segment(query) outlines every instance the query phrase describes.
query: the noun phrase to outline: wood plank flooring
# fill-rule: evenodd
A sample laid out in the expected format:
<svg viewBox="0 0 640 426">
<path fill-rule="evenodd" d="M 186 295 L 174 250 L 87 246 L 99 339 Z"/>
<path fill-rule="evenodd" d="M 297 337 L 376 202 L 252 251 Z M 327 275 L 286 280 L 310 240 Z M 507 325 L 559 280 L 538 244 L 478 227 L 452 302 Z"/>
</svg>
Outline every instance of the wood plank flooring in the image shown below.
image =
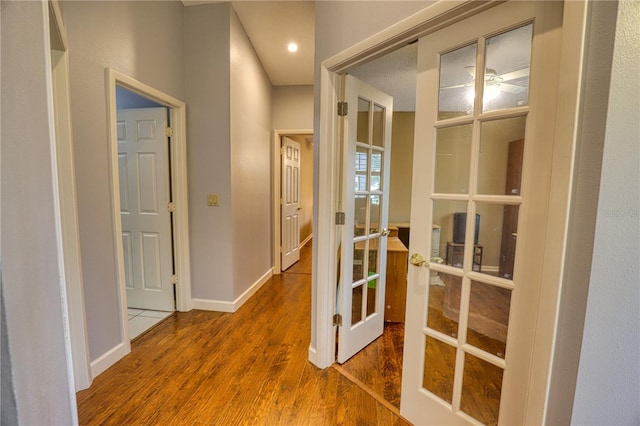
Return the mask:
<svg viewBox="0 0 640 426">
<path fill-rule="evenodd" d="M 405 421 L 352 382 L 331 368 L 320 370 L 307 361 L 310 338 L 310 300 L 311 274 L 298 271 L 273 277 L 237 312 L 233 314 L 194 310 L 188 313 L 176 313 L 131 343 L 133 352 L 95 379 L 90 388 L 77 394 L 80 424 L 120 425 L 303 425 L 408 425 Z"/>
</svg>

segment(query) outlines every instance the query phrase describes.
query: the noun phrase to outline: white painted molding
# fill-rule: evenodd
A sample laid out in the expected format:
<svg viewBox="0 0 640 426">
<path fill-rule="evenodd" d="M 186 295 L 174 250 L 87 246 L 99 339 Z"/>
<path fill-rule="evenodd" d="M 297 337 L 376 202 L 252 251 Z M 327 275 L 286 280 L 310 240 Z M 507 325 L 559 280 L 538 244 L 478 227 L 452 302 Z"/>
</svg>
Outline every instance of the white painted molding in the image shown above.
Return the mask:
<svg viewBox="0 0 640 426">
<path fill-rule="evenodd" d="M 307 237 L 300 243 L 299 248 L 300 249 L 308 243 L 313 238 L 313 234 L 311 234 Z"/>
<path fill-rule="evenodd" d="M 93 377 L 95 378 L 125 356 L 130 353 L 130 346 L 120 343 L 105 353 L 97 359 L 91 363 L 91 372 Z"/>
<path fill-rule="evenodd" d="M 116 117 L 117 119 L 116 96 L 116 85 L 123 87 L 137 94 L 154 101 L 168 108 L 170 112 L 171 125 L 174 129 L 171 147 L 171 179 L 173 200 L 176 204 L 176 211 L 172 218 L 174 258 L 178 283 L 176 290 L 176 303 L 178 311 L 188 311 L 192 309 L 191 300 L 190 266 L 187 187 L 186 124 L 186 103 L 126 75 L 107 67 L 105 71 L 105 79 L 108 119 L 108 131 L 110 172 L 111 214 L 114 233 L 112 243 L 115 251 L 117 284 L 120 310 L 121 342 L 129 353 L 130 349 L 130 339 L 128 331 L 128 323 L 123 250 L 120 238 L 122 231 L 118 177 Z"/>
<path fill-rule="evenodd" d="M 318 364 L 318 359 L 317 361 L 318 354 L 315 347 L 311 346 L 309 346 L 308 351 L 308 357 L 309 361 L 316 365 Z"/>
<path fill-rule="evenodd" d="M 234 313 L 270 279 L 273 275 L 274 270 L 272 267 L 241 295 L 232 302 L 230 301 L 223 301 L 204 299 L 192 299 L 193 308 L 202 310 Z"/>
</svg>

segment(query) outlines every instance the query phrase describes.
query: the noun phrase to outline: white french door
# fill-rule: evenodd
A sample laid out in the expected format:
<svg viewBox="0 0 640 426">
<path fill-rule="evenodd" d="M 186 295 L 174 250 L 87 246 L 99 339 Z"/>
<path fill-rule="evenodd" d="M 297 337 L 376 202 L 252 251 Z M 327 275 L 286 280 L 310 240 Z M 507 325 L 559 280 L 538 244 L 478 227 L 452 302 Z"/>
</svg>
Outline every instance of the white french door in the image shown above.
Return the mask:
<svg viewBox="0 0 640 426">
<path fill-rule="evenodd" d="M 300 259 L 300 253 L 299 249 L 300 239 L 300 224 L 299 220 L 300 206 L 300 144 L 286 136 L 282 138 L 282 158 L 281 177 L 282 187 L 281 194 L 282 198 L 281 227 L 281 271 L 286 270 Z"/>
<path fill-rule="evenodd" d="M 171 222 L 168 206 L 169 200 L 169 164 L 167 138 L 165 131 L 167 124 L 167 108 L 118 109 L 117 127 L 119 179 L 124 263 L 128 307 L 154 310 L 173 311 L 175 307 L 174 289 L 171 280 L 173 269 Z"/>
<path fill-rule="evenodd" d="M 345 220 L 341 243 L 341 268 L 338 295 L 338 306 L 342 321 L 339 331 L 338 362 L 344 362 L 383 333 L 387 234 L 387 223 L 391 142 L 391 120 L 394 100 L 388 95 L 347 74 L 345 78 L 345 99 L 348 105 L 343 129 L 344 189 L 343 200 Z"/>
<path fill-rule="evenodd" d="M 419 44 L 410 246 L 413 264 L 409 266 L 402 389 L 401 414 L 415 424 L 521 424 L 542 422 L 543 400 L 539 389 L 530 389 L 530 374 L 549 374 L 532 369 L 536 333 L 553 333 L 535 328 L 545 243 L 548 237 L 544 232 L 548 220 L 562 220 L 548 210 L 553 150 L 562 14 L 562 2 L 512 2 L 494 7 L 420 39 Z M 439 249 L 443 264 L 419 261 L 433 249 Z M 441 228 L 439 241 L 431 241 L 434 224 Z M 430 271 L 437 271 L 442 283 L 430 283 Z"/>
</svg>

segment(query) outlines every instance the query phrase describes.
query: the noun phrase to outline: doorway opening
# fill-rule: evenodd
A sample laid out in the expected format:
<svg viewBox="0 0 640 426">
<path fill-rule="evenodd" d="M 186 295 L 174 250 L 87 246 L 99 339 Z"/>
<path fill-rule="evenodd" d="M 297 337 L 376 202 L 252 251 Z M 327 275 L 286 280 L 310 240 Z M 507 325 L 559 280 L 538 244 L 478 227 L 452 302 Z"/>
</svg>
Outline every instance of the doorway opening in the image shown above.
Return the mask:
<svg viewBox="0 0 640 426">
<path fill-rule="evenodd" d="M 283 272 L 300 260 L 302 247 L 310 246 L 313 235 L 313 132 L 310 128 L 296 130 L 275 130 L 273 138 L 273 204 L 272 208 L 273 224 L 273 269 L 275 275 Z"/>
<path fill-rule="evenodd" d="M 122 341 L 125 353 L 130 352 L 130 340 L 159 322 L 175 310 L 188 311 L 191 307 L 187 216 L 185 106 L 183 102 L 115 71 L 107 69 L 111 167 L 114 240 L 118 271 Z"/>
<path fill-rule="evenodd" d="M 333 367 L 360 386 L 394 412 L 399 413 L 401 392 L 402 360 L 404 341 L 404 326 L 411 202 L 416 86 L 417 56 L 417 44 L 409 44 L 383 56 L 349 70 L 348 74 L 393 97 L 393 109 L 391 125 L 390 173 L 388 193 L 388 231 L 386 250 L 386 284 L 384 294 L 384 326 L 382 335 L 341 365 L 335 363 Z"/>
</svg>

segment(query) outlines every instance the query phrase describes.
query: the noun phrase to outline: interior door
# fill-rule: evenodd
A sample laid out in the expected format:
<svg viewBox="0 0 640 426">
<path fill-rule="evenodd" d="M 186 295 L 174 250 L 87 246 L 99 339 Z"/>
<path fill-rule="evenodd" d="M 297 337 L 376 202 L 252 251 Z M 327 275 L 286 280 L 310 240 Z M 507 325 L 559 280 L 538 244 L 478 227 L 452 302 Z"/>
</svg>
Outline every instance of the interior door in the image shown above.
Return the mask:
<svg viewBox="0 0 640 426">
<path fill-rule="evenodd" d="M 344 151 L 344 193 L 343 198 L 345 222 L 341 243 L 341 269 L 338 296 L 339 312 L 342 318 L 339 328 L 338 362 L 344 362 L 382 334 L 383 328 L 386 262 L 388 200 L 391 139 L 391 123 L 394 100 L 388 95 L 347 74 L 345 78 L 345 97 L 348 111 L 344 121 Z"/>
<path fill-rule="evenodd" d="M 543 412 L 541 391 L 529 389 L 536 333 L 550 333 L 554 331 L 535 329 L 541 278 L 547 220 L 559 220 L 548 209 L 554 136 L 557 76 L 562 17 L 562 2 L 506 2 L 422 38 L 419 43 L 410 247 L 411 259 L 408 276 L 401 414 L 415 424 L 514 424 L 539 423 L 530 419 Z M 504 210 L 513 212 L 513 233 L 517 233 L 513 274 L 509 277 L 499 276 Z M 514 186 L 519 191 L 506 193 L 509 142 L 524 139 L 521 182 Z M 424 260 L 433 249 L 452 254 L 444 264 L 430 264 Z M 442 280 L 437 286 L 429 280 L 431 270 Z M 440 229 L 439 241 L 432 237 L 434 224 Z"/>
<path fill-rule="evenodd" d="M 282 138 L 282 156 L 281 179 L 282 185 L 281 242 L 281 271 L 286 270 L 300 259 L 299 245 L 300 243 L 300 225 L 299 221 L 300 203 L 300 144 L 286 136 Z"/>
<path fill-rule="evenodd" d="M 173 311 L 175 306 L 174 290 L 171 281 L 173 270 L 171 226 L 169 207 L 169 166 L 167 137 L 165 131 L 167 124 L 167 112 L 165 108 L 118 109 L 117 127 L 120 197 L 122 228 L 122 237 L 127 295 L 127 305 L 132 308 Z"/>
</svg>

